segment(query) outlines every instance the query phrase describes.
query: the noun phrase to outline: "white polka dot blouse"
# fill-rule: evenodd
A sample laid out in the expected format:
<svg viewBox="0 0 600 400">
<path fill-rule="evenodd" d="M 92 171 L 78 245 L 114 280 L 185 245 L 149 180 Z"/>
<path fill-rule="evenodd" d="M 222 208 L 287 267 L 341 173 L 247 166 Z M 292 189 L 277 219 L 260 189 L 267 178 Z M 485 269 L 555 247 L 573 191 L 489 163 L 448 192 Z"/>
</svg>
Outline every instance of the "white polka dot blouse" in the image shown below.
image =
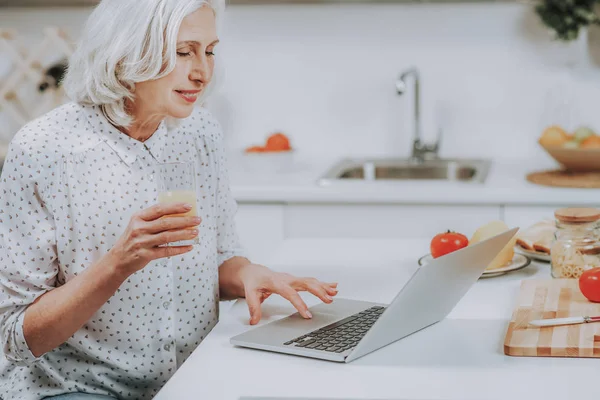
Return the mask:
<svg viewBox="0 0 600 400">
<path fill-rule="evenodd" d="M 3 356 L 0 362 L 0 399 L 35 400 L 54 395 L 79 391 L 113 396 L 120 399 L 151 399 L 217 323 L 219 298 L 218 266 L 231 257 L 243 255 L 234 224 L 236 204 L 230 193 L 221 128 L 208 111 L 200 108 L 173 128 L 163 122 L 148 140 L 140 142 L 119 131 L 106 120 L 98 107 L 69 103 L 28 124 L 17 133 L 11 142 L 0 180 L 0 332 Z M 87 323 L 63 344 L 38 358 L 31 353 L 23 335 L 24 310 L 41 295 L 68 282 L 109 251 L 124 231 L 134 213 L 158 203 L 157 183 L 152 171 L 156 163 L 190 161 L 195 164 L 197 208 L 200 218 L 200 244 L 184 255 L 156 260 L 130 277 Z"/>
</svg>

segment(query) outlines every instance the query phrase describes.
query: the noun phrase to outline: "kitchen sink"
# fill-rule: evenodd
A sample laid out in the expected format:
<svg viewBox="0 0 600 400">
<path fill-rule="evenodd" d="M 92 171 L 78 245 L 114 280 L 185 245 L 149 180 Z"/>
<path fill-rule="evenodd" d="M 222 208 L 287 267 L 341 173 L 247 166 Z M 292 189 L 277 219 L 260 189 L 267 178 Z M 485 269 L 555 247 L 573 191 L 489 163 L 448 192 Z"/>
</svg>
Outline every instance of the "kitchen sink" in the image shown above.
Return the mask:
<svg viewBox="0 0 600 400">
<path fill-rule="evenodd" d="M 484 183 L 491 164 L 490 160 L 466 159 L 440 159 L 424 160 L 402 159 L 368 159 L 354 160 L 343 160 L 331 168 L 324 176 L 319 179 L 319 184 L 323 186 L 329 185 L 335 182 L 348 181 L 397 181 L 401 180 L 454 181 L 474 183 Z"/>
<path fill-rule="evenodd" d="M 442 134 L 441 126 L 438 132 L 437 140 L 431 144 L 427 144 L 422 140 L 420 114 L 420 75 L 418 69 L 413 67 L 402 72 L 396 82 L 396 91 L 400 96 L 406 92 L 408 77 L 414 80 L 414 126 L 413 143 L 410 157 L 403 159 L 396 158 L 380 159 L 349 159 L 340 161 L 318 180 L 319 185 L 326 186 L 344 182 L 396 182 L 400 181 L 461 182 L 472 184 L 481 184 L 485 182 L 491 164 L 490 160 L 457 158 L 451 159 L 443 159 L 438 157 Z"/>
</svg>

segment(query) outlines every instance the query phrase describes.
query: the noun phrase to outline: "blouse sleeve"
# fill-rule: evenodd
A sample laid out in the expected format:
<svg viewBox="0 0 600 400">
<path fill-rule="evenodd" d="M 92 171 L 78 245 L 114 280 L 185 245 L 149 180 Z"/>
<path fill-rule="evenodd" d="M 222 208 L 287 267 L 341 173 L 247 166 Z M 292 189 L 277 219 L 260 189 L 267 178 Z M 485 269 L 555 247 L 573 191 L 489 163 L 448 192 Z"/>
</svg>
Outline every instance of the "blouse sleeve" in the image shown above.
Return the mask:
<svg viewBox="0 0 600 400">
<path fill-rule="evenodd" d="M 38 181 L 42 170 L 36 161 L 13 140 L 3 167 L 0 183 L 0 337 L 5 357 L 12 362 L 21 365 L 27 365 L 37 360 L 30 350 L 23 334 L 24 313 L 27 307 L 43 294 L 55 287 L 58 268 L 55 229 L 53 218 L 42 197 L 40 187 L 44 185 Z"/>
<path fill-rule="evenodd" d="M 215 141 L 216 147 L 215 151 L 216 159 L 217 199 L 217 213 L 216 217 L 217 225 L 217 239 L 218 261 L 219 266 L 232 257 L 240 256 L 245 257 L 245 252 L 241 245 L 235 221 L 237 209 L 237 204 L 231 193 L 226 155 L 225 155 L 223 139 L 220 126 L 217 123 L 218 134 Z"/>
</svg>

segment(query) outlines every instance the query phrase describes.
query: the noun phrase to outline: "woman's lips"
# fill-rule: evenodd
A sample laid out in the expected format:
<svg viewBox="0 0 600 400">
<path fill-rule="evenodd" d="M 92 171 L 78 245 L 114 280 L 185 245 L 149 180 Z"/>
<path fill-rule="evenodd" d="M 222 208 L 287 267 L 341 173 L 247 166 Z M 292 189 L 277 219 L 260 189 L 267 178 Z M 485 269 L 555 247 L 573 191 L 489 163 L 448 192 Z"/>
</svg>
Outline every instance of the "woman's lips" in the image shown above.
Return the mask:
<svg viewBox="0 0 600 400">
<path fill-rule="evenodd" d="M 187 102 L 190 103 L 195 103 L 201 91 L 193 91 L 175 90 L 175 92 Z"/>
</svg>

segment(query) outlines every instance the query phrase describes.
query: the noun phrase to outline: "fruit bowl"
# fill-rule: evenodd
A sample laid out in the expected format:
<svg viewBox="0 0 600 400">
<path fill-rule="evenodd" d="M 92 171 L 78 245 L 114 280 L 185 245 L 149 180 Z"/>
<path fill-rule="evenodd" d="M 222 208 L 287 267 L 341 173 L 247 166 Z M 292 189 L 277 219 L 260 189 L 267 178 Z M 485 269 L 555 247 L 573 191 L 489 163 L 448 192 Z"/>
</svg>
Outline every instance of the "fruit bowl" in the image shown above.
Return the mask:
<svg viewBox="0 0 600 400">
<path fill-rule="evenodd" d="M 569 134 L 559 126 L 555 125 L 545 129 L 538 142 L 546 152 L 567 170 L 575 172 L 579 172 L 600 171 L 600 136 L 595 134 L 592 130 L 586 127 L 581 127 L 572 134 Z"/>
<path fill-rule="evenodd" d="M 546 147 L 542 146 L 546 152 L 566 169 L 575 172 L 579 172 L 600 171 L 600 149 L 583 149 L 559 147 Z"/>
</svg>

